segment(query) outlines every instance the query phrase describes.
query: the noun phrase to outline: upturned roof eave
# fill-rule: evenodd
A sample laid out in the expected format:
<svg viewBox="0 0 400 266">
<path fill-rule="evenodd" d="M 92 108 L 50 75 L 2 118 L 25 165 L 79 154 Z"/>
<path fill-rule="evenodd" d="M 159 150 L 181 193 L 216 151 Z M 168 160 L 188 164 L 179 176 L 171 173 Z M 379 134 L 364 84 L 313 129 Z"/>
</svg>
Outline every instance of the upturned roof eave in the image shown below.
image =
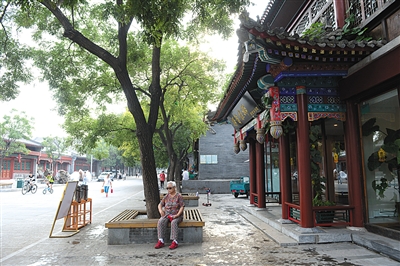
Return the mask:
<svg viewBox="0 0 400 266">
<path fill-rule="evenodd" d="M 246 91 L 244 85 L 255 81 L 251 79 L 257 79 L 261 76 L 252 76 L 254 71 L 261 62 L 257 61 L 257 54 L 250 54 L 249 62 L 243 62 L 243 44 L 247 41 L 260 39 L 262 40 L 269 39 L 280 42 L 283 44 L 287 43 L 293 45 L 310 49 L 324 49 L 338 51 L 364 51 L 371 52 L 385 45 L 382 41 L 355 41 L 337 40 L 334 34 L 340 34 L 340 31 L 331 33 L 326 38 L 322 38 L 318 40 L 311 40 L 295 35 L 292 36 L 282 28 L 271 29 L 267 26 L 253 20 L 247 16 L 241 16 L 241 24 L 237 32 L 239 38 L 238 59 L 237 68 L 225 93 L 213 117 L 208 117 L 209 121 L 214 121 L 221 122 L 225 120 L 231 111 Z M 244 71 L 252 67 L 252 73 Z M 265 43 L 263 47 L 268 48 L 269 43 Z"/>
</svg>

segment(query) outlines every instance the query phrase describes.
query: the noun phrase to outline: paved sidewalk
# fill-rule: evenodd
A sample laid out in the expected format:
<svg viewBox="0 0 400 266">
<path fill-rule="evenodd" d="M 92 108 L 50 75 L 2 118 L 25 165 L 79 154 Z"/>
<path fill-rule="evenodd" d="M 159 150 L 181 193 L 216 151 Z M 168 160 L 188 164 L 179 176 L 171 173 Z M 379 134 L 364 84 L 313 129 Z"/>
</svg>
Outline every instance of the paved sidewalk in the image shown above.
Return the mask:
<svg viewBox="0 0 400 266">
<path fill-rule="evenodd" d="M 79 233 L 67 238 L 44 238 L 0 260 L 0 265 L 4 266 L 29 265 L 86 265 L 202 265 L 336 265 L 384 265 L 389 266 L 400 265 L 400 263 L 350 242 L 323 244 L 299 244 L 291 238 L 273 228 L 266 222 L 244 209 L 250 208 L 246 198 L 235 198 L 231 195 L 210 195 L 211 206 L 207 207 L 202 205 L 206 200 L 206 196 L 202 194 L 199 201 L 199 208 L 206 223 L 204 230 L 204 242 L 199 244 L 180 243 L 179 248 L 175 250 L 169 250 L 167 246 L 159 250 L 154 249 L 154 244 L 135 244 L 116 246 L 107 245 L 107 230 L 104 225 L 111 215 L 104 211 L 94 214 L 93 223 L 81 229 Z M 141 198 L 133 199 L 117 206 L 121 210 L 134 207 L 135 202 L 140 202 Z"/>
</svg>

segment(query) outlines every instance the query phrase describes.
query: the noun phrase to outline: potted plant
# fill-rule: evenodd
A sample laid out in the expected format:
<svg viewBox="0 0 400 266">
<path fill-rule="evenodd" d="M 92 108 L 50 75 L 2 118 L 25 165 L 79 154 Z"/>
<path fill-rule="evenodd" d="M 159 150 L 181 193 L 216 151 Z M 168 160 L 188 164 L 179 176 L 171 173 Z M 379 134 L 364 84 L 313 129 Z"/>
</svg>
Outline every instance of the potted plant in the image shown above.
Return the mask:
<svg viewBox="0 0 400 266">
<path fill-rule="evenodd" d="M 321 153 L 318 148 L 319 146 L 319 138 L 321 134 L 319 126 L 311 126 L 309 138 L 310 142 L 310 147 L 311 169 L 311 178 L 314 196 L 312 203 L 313 203 L 313 206 L 334 206 L 335 203 L 325 199 L 324 197 L 326 178 L 320 175 L 320 163 L 322 162 L 322 158 Z M 334 210 L 324 211 L 320 211 L 316 212 L 316 217 L 317 223 L 329 223 L 333 222 L 334 216 L 335 214 Z"/>
</svg>

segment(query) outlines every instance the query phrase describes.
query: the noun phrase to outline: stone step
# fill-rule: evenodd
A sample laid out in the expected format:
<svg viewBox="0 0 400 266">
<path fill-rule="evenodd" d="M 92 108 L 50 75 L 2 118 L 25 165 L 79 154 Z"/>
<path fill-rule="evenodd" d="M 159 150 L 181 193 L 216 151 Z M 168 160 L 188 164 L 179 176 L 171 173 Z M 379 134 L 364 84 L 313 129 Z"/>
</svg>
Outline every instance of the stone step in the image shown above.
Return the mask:
<svg viewBox="0 0 400 266">
<path fill-rule="evenodd" d="M 262 231 L 270 238 L 280 246 L 284 247 L 287 246 L 291 246 L 298 245 L 298 243 L 293 239 L 281 233 L 274 228 L 263 221 L 245 211 L 239 214 L 251 223 L 256 227 Z"/>
</svg>

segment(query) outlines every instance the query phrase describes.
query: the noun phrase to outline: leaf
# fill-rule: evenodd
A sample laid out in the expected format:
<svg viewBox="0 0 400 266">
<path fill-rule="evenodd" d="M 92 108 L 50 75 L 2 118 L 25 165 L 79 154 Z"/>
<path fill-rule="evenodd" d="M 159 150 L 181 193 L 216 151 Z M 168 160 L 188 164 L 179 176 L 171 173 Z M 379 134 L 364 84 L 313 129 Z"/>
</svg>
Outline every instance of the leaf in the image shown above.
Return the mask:
<svg viewBox="0 0 400 266">
<path fill-rule="evenodd" d="M 376 184 L 376 180 L 375 180 L 373 181 L 372 182 L 372 187 L 374 190 L 375 192 L 377 188 Z"/>
<path fill-rule="evenodd" d="M 362 125 L 362 135 L 364 136 L 368 136 L 374 132 L 377 131 L 379 131 L 379 126 L 374 126 L 374 125 L 376 122 L 376 118 L 371 118 Z"/>
<path fill-rule="evenodd" d="M 369 156 L 367 166 L 370 171 L 373 171 L 379 167 L 379 166 L 383 163 L 379 161 L 378 152 L 375 152 Z"/>
<path fill-rule="evenodd" d="M 395 130 L 397 131 L 387 128 L 386 129 L 387 135 L 384 140 L 385 145 L 386 144 L 390 144 L 393 143 L 398 139 L 400 139 L 400 130 Z"/>
</svg>

